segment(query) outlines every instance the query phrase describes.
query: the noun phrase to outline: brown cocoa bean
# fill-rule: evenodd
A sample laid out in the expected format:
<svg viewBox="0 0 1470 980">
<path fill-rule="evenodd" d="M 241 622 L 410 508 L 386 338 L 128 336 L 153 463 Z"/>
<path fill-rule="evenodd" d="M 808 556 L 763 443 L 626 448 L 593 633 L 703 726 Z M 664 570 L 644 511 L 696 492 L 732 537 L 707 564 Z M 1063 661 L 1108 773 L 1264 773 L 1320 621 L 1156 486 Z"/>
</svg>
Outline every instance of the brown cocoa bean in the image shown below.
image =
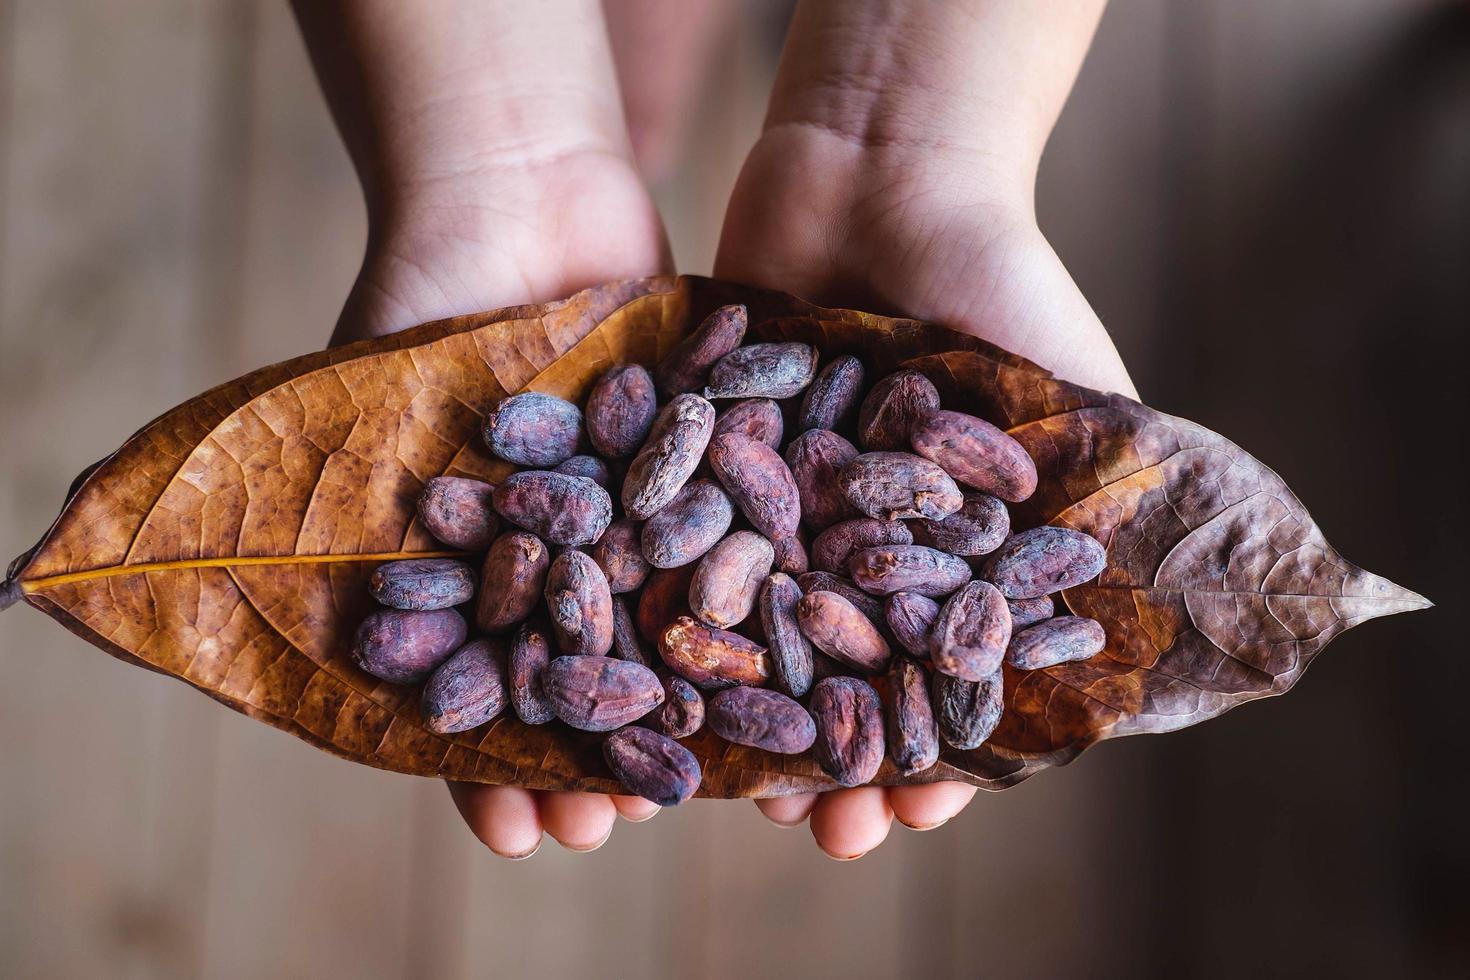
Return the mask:
<svg viewBox="0 0 1470 980">
<path fill-rule="evenodd" d="M 625 728 L 608 736 L 604 743 L 604 757 L 613 774 L 631 792 L 660 806 L 674 806 L 693 796 L 699 787 L 702 775 L 698 761 L 692 753 L 673 739 L 646 728 Z"/>
<path fill-rule="evenodd" d="M 913 592 L 898 591 L 889 596 L 885 605 L 886 621 L 890 631 L 901 646 L 913 656 L 926 659 L 930 656 L 929 643 L 934 623 L 938 616 L 941 608 L 937 601 Z"/>
<path fill-rule="evenodd" d="M 619 659 L 637 662 L 652 668 L 656 661 L 643 642 L 636 629 L 632 615 L 622 595 L 615 595 L 612 600 L 613 620 L 613 640 L 612 655 Z"/>
<path fill-rule="evenodd" d="M 695 617 L 711 627 L 730 629 L 747 618 L 753 610 L 761 585 L 770 573 L 774 559 L 774 549 L 767 539 L 751 531 L 738 531 L 719 542 L 701 560 L 690 583 L 689 606 Z"/>
<path fill-rule="evenodd" d="M 513 640 L 508 659 L 507 670 L 511 704 L 516 714 L 523 723 L 530 725 L 544 724 L 554 719 L 555 713 L 542 685 L 543 672 L 552 659 L 552 643 L 547 630 L 537 623 L 529 622 L 521 626 Z"/>
<path fill-rule="evenodd" d="M 542 469 L 552 467 L 576 454 L 583 442 L 582 417 L 578 406 L 561 398 L 540 392 L 528 391 L 504 399 L 491 410 L 484 420 L 482 432 L 485 443 L 494 455 L 516 465 Z"/>
<path fill-rule="evenodd" d="M 613 640 L 613 620 L 612 597 L 606 577 L 595 561 L 581 551 L 569 550 L 558 556 L 551 564 L 544 592 L 551 624 L 560 652 L 565 655 L 606 656 L 611 649 Z"/>
<path fill-rule="evenodd" d="M 980 681 L 969 681 L 946 674 L 934 674 L 931 681 L 936 721 L 943 741 L 956 749 L 969 751 L 977 748 L 990 737 L 1000 720 L 1004 709 L 1002 672 L 998 670 Z"/>
<path fill-rule="evenodd" d="M 911 428 L 910 443 L 914 451 L 944 468 L 956 481 L 1010 502 L 1018 502 L 1029 498 L 1036 488 L 1038 477 L 1034 461 L 1018 441 L 991 423 L 974 416 L 952 411 L 940 410 L 928 414 Z"/>
<path fill-rule="evenodd" d="M 379 679 L 396 684 L 412 684 L 423 680 L 464 642 L 468 630 L 463 617 L 454 609 L 411 611 L 387 609 L 370 613 L 356 630 L 350 656 L 360 668 Z"/>
<path fill-rule="evenodd" d="M 838 481 L 842 469 L 858 457 L 857 449 L 839 434 L 823 429 L 813 429 L 799 435 L 788 447 L 784 457 L 797 487 L 803 522 L 815 531 L 821 531 L 841 521 L 859 516 L 858 511 L 847 498 Z"/>
<path fill-rule="evenodd" d="M 796 698 L 804 697 L 810 689 L 813 679 L 813 653 L 809 642 L 801 632 L 796 615 L 796 607 L 803 594 L 795 580 L 785 573 L 776 573 L 769 576 L 762 585 L 759 598 L 761 619 L 777 685 L 785 693 Z"/>
<path fill-rule="evenodd" d="M 887 596 L 899 591 L 906 591 L 933 598 L 938 598 L 952 593 L 971 579 L 970 566 L 961 558 L 921 545 L 888 545 L 860 550 L 849 560 L 849 572 L 855 584 L 873 595 Z"/>
<path fill-rule="evenodd" d="M 850 355 L 843 355 L 830 362 L 817 376 L 804 395 L 798 415 L 799 430 L 834 430 L 847 421 L 856 405 L 864 381 L 864 370 L 860 359 Z"/>
<path fill-rule="evenodd" d="M 908 451 L 910 447 L 910 431 L 919 419 L 940 408 L 940 396 L 933 383 L 916 370 L 901 370 L 881 379 L 872 389 L 861 405 L 858 427 L 859 441 L 865 451 Z"/>
<path fill-rule="evenodd" d="M 813 745 L 817 732 L 812 718 L 802 706 L 788 696 L 775 691 L 749 687 L 738 687 L 715 694 L 708 707 L 708 720 L 711 730 L 727 741 L 775 753 L 789 755 L 803 753 Z"/>
<path fill-rule="evenodd" d="M 715 410 L 709 402 L 697 395 L 681 393 L 666 405 L 656 418 L 648 441 L 630 465 L 622 486 L 621 497 L 627 517 L 640 520 L 646 519 L 671 501 L 698 467 L 711 438 L 715 419 Z"/>
<path fill-rule="evenodd" d="M 705 690 L 716 690 L 737 685 L 762 685 L 768 681 L 772 671 L 770 657 L 765 648 L 736 633 L 706 626 L 687 616 L 680 616 L 666 626 L 659 640 L 659 653 L 665 664 L 673 671 Z"/>
<path fill-rule="evenodd" d="M 655 374 L 659 393 L 668 399 L 683 393 L 696 391 L 702 387 L 710 370 L 716 362 L 739 346 L 747 328 L 747 312 L 745 306 L 731 305 L 718 308 L 703 320 L 697 329 L 678 344 L 658 365 Z"/>
<path fill-rule="evenodd" d="M 818 591 L 804 594 L 797 604 L 796 613 L 800 630 L 814 646 L 833 658 L 862 673 L 875 674 L 887 668 L 891 653 L 890 647 L 877 628 L 855 605 L 835 592 Z"/>
<path fill-rule="evenodd" d="M 884 757 L 885 743 L 883 719 L 879 696 L 871 685 L 854 677 L 831 677 L 818 682 L 813 689 L 810 703 L 817 730 L 815 752 L 818 763 L 827 774 L 845 788 L 867 784 L 876 776 Z"/>
<path fill-rule="evenodd" d="M 715 475 L 752 526 L 768 538 L 784 538 L 796 533 L 801 517 L 800 501 L 794 478 L 779 454 L 764 443 L 730 432 L 712 440 L 709 446 L 709 462 Z"/>
<path fill-rule="evenodd" d="M 592 445 L 598 453 L 607 458 L 619 459 L 631 456 L 641 447 L 648 436 L 657 410 L 654 382 L 648 371 L 638 363 L 614 366 L 606 372 L 593 387 L 586 402 L 585 426 Z"/>
<path fill-rule="evenodd" d="M 1011 615 L 1013 634 L 1021 630 L 1055 616 L 1055 605 L 1051 595 L 1029 599 L 1011 599 L 1006 601 Z"/>
<path fill-rule="evenodd" d="M 551 559 L 545 545 L 535 536 L 527 532 L 515 531 L 501 535 L 491 545 L 483 564 L 476 611 L 476 626 L 481 632 L 498 633 L 507 631 L 528 617 L 542 596 Z"/>
<path fill-rule="evenodd" d="M 724 536 L 734 518 L 734 505 L 721 487 L 711 480 L 694 480 L 685 485 L 668 504 L 653 514 L 643 526 L 641 534 L 642 555 L 655 568 L 672 568 L 691 563 L 700 558 Z"/>
<path fill-rule="evenodd" d="M 693 735 L 703 726 L 706 715 L 705 701 L 698 688 L 681 676 L 670 674 L 662 678 L 665 695 L 662 705 L 643 719 L 642 723 L 670 738 L 683 738 Z"/>
<path fill-rule="evenodd" d="M 1101 652 L 1106 644 L 1106 634 L 1101 624 L 1090 618 L 1062 615 L 1031 626 L 1013 635 L 1005 656 L 1005 662 L 1018 669 L 1025 670 L 1041 669 L 1063 663 L 1087 660 Z"/>
<path fill-rule="evenodd" d="M 600 656 L 569 655 L 553 659 L 543 672 L 541 684 L 558 718 L 573 728 L 596 732 L 611 731 L 637 720 L 661 704 L 664 696 L 662 684 L 653 670 L 636 663 Z"/>
<path fill-rule="evenodd" d="M 418 500 L 417 511 L 420 520 L 432 536 L 449 547 L 469 551 L 484 551 L 499 531 L 499 523 L 493 508 L 493 486 L 478 480 L 458 477 L 442 476 L 428 480 Z"/>
<path fill-rule="evenodd" d="M 815 571 L 798 576 L 798 584 L 803 594 L 821 591 L 834 592 L 851 602 L 866 618 L 875 623 L 885 622 L 884 606 L 882 601 L 862 591 L 848 579 L 827 572 Z"/>
<path fill-rule="evenodd" d="M 900 452 L 875 452 L 861 455 L 843 468 L 838 479 L 844 493 L 857 510 L 871 518 L 889 520 L 920 517 L 941 520 L 963 507 L 962 493 L 951 477 L 937 465 L 926 459 Z"/>
<path fill-rule="evenodd" d="M 887 743 L 889 755 L 900 772 L 907 775 L 927 770 L 938 761 L 940 748 L 938 727 L 934 715 L 924 670 L 912 661 L 902 657 L 895 657 L 889 670 L 884 700 Z"/>
<path fill-rule="evenodd" d="M 615 595 L 636 591 L 647 579 L 653 569 L 643 556 L 640 540 L 643 527 L 639 522 L 624 519 L 614 521 L 591 548 L 589 553 L 602 569 L 608 580 L 609 588 Z"/>
<path fill-rule="evenodd" d="M 778 451 L 784 435 L 784 422 L 780 406 L 770 398 L 756 398 L 737 402 L 717 416 L 712 439 L 728 432 L 734 432 L 765 444 Z"/>
<path fill-rule="evenodd" d="M 944 603 L 934 625 L 930 641 L 931 660 L 936 670 L 971 681 L 980 681 L 999 669 L 1011 636 L 1009 611 L 1003 596 L 991 583 L 976 579 L 954 594 Z"/>
<path fill-rule="evenodd" d="M 817 536 L 812 547 L 812 564 L 817 569 L 839 575 L 848 575 L 850 561 L 853 555 L 868 548 L 912 544 L 913 540 L 907 523 L 898 521 L 881 521 L 870 518 L 859 518 L 834 524 Z"/>
<path fill-rule="evenodd" d="M 987 554 L 999 547 L 1010 533 L 1009 513 L 1004 503 L 994 496 L 974 491 L 965 491 L 963 495 L 963 505 L 958 511 L 938 521 L 920 518 L 911 522 L 914 541 L 956 555 L 975 556 Z"/>
<path fill-rule="evenodd" d="M 696 566 L 687 565 L 676 568 L 655 570 L 640 595 L 636 615 L 636 622 L 640 635 L 650 642 L 657 644 L 666 626 L 679 616 L 691 615 L 687 605 L 688 591 Z"/>
<path fill-rule="evenodd" d="M 612 503 L 607 491 L 589 479 L 540 470 L 515 472 L 495 487 L 494 495 L 495 507 L 500 516 L 512 524 L 530 531 L 552 544 L 570 546 L 590 544 L 597 540 L 612 521 Z"/>
<path fill-rule="evenodd" d="M 810 570 L 810 563 L 802 530 L 800 528 L 790 537 L 776 539 L 772 541 L 775 556 L 774 565 L 776 569 L 789 575 L 795 576 L 803 574 Z"/>
<path fill-rule="evenodd" d="M 704 394 L 707 399 L 760 398 L 782 399 L 796 395 L 810 385 L 815 375 L 818 356 L 815 349 L 805 343 L 755 343 L 738 348 L 725 355 L 711 368 Z"/>
<path fill-rule="evenodd" d="M 369 578 L 369 589 L 373 597 L 384 605 L 403 610 L 427 610 L 448 608 L 470 600 L 475 592 L 475 575 L 473 569 L 463 562 L 451 559 L 408 559 L 379 565 Z"/>
<path fill-rule="evenodd" d="M 982 569 L 982 576 L 995 584 L 1007 599 L 1028 599 L 1056 593 L 1092 580 L 1100 574 L 1106 565 L 1106 551 L 1098 541 L 1085 533 L 1062 527 L 1042 526 L 1014 535 L 988 557 Z"/>
<path fill-rule="evenodd" d="M 421 704 L 425 726 L 431 733 L 448 734 L 471 730 L 492 720 L 501 714 L 508 702 L 506 675 L 507 650 L 504 640 L 481 638 L 465 644 L 435 670 L 424 687 Z"/>
<path fill-rule="evenodd" d="M 606 490 L 610 487 L 611 475 L 607 464 L 598 457 L 587 455 L 575 455 L 556 465 L 552 472 L 589 479 Z"/>
</svg>

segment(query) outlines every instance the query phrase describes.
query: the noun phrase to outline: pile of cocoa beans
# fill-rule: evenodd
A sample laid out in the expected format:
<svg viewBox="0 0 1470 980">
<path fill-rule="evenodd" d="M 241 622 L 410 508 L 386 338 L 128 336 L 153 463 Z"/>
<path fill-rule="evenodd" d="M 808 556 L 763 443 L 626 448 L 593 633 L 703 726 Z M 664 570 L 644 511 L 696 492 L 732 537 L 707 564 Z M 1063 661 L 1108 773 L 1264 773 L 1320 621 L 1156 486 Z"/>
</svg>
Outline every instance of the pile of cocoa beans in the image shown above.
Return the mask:
<svg viewBox="0 0 1470 980">
<path fill-rule="evenodd" d="M 1104 629 L 1094 620 L 1056 613 L 1053 594 L 1094 579 L 1105 566 L 1104 548 L 1089 535 L 1053 525 L 1013 532 L 1006 503 L 1027 499 L 1038 483 L 1034 462 L 1017 440 L 981 418 L 942 408 L 937 388 L 919 372 L 901 369 L 866 388 L 862 361 L 838 355 L 819 369 L 819 351 L 803 343 L 743 343 L 748 321 L 744 306 L 716 309 L 651 372 L 636 363 L 614 366 L 595 383 L 584 406 L 531 391 L 502 400 L 483 422 L 489 452 L 521 468 L 496 485 L 448 475 L 428 481 L 417 514 L 429 533 L 465 556 L 384 563 L 371 576 L 371 594 L 383 606 L 360 625 L 352 652 L 359 667 L 384 681 L 422 686 L 425 726 L 439 734 L 471 730 L 510 710 L 526 725 L 559 723 L 605 736 L 606 764 L 628 790 L 667 806 L 695 793 L 702 775 L 695 756 L 677 741 L 707 725 L 728 742 L 788 755 L 812 751 L 823 770 L 842 787 L 871 782 L 887 753 L 900 773 L 918 773 L 937 764 L 942 744 L 973 750 L 988 738 L 1003 713 L 1003 665 L 1027 671 L 1092 657 L 1104 649 Z"/>
</svg>

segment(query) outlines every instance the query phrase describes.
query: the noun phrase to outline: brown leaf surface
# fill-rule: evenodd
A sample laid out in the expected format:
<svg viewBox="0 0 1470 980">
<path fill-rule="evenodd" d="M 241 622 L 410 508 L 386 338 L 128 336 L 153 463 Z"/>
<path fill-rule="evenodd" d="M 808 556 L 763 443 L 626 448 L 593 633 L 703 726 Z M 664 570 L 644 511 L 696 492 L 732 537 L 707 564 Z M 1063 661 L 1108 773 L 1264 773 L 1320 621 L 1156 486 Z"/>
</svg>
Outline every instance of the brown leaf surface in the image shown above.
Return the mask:
<svg viewBox="0 0 1470 980">
<path fill-rule="evenodd" d="M 1244 701 L 1286 691 L 1332 636 L 1368 618 L 1424 607 L 1426 600 L 1341 559 L 1279 477 L 1229 441 L 1190 422 L 1053 378 L 1041 368 L 975 338 L 923 323 L 811 306 L 788 296 L 684 276 L 608 284 L 553 304 L 461 317 L 268 367 L 196 397 L 148 425 L 80 482 L 41 544 L 15 563 L 6 588 L 121 659 L 179 677 L 234 708 L 350 759 L 402 772 L 547 789 L 615 790 L 595 738 L 503 717 L 483 730 L 452 736 L 433 735 L 418 723 L 418 692 L 378 682 L 349 663 L 345 644 L 368 605 L 364 580 L 380 560 L 443 552 L 414 521 L 415 500 L 424 481 L 441 473 L 497 479 L 508 469 L 480 451 L 478 420 L 502 396 L 530 388 L 578 400 L 609 365 L 632 360 L 650 365 L 713 307 L 736 300 L 748 304 L 755 337 L 816 342 L 827 355 L 854 352 L 878 375 L 906 362 L 932 377 L 950 406 L 973 411 L 1007 428 L 1031 450 L 1041 474 L 1040 490 L 1017 511 L 1018 524 L 1057 523 L 1089 532 L 1108 545 L 1109 564 L 1098 582 L 1065 594 L 1071 609 L 1103 621 L 1110 639 L 1103 656 L 1006 678 L 1007 715 L 987 745 L 973 752 L 947 751 L 936 768 L 905 781 L 885 762 L 881 783 L 958 778 L 995 790 L 1069 759 L 1103 737 L 1176 729 L 1217 715 Z M 725 743 L 706 730 L 684 741 L 704 765 L 703 796 L 765 796 L 833 787 L 809 756 L 783 757 Z"/>
</svg>

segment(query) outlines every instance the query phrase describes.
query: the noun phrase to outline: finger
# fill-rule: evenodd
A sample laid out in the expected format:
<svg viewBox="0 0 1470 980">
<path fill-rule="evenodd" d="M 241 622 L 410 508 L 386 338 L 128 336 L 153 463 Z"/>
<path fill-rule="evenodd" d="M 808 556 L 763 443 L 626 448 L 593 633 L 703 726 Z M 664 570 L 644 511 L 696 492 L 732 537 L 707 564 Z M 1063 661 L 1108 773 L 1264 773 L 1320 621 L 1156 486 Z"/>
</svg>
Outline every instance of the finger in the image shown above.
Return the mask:
<svg viewBox="0 0 1470 980">
<path fill-rule="evenodd" d="M 457 782 L 449 782 L 448 787 L 459 813 L 479 840 L 499 856 L 514 860 L 530 857 L 539 847 L 543 835 L 535 795 L 525 789 Z"/>
<path fill-rule="evenodd" d="M 755 800 L 755 805 L 768 820 L 784 828 L 793 828 L 805 822 L 818 798 L 818 793 L 803 793 L 789 796 Z"/>
<path fill-rule="evenodd" d="M 941 782 L 932 784 L 897 787 L 889 789 L 888 798 L 896 818 L 907 827 L 916 830 L 928 830 L 938 827 L 959 813 L 973 798 L 977 791 L 976 787 L 957 782 Z"/>
<path fill-rule="evenodd" d="M 613 804 L 618 813 L 624 820 L 635 823 L 640 823 L 652 818 L 661 809 L 659 805 L 640 797 L 624 796 L 612 796 Z"/>
<path fill-rule="evenodd" d="M 810 819 L 811 831 L 819 847 L 836 860 L 851 860 L 862 856 L 883 842 L 890 829 L 893 816 L 884 788 L 870 786 L 824 793 L 814 806 Z"/>
<path fill-rule="evenodd" d="M 546 831 L 566 849 L 581 852 L 595 850 L 603 844 L 611 834 L 617 811 L 611 798 L 605 795 L 577 792 L 547 792 L 540 795 L 539 806 L 542 823 Z"/>
</svg>

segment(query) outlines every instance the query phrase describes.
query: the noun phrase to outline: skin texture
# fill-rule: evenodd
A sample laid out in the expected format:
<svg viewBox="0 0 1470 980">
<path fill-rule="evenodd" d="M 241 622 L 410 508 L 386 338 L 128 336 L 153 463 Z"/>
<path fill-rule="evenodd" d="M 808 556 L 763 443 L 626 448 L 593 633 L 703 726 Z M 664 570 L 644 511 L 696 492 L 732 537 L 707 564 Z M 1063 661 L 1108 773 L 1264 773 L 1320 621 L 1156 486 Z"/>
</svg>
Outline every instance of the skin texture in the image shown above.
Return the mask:
<svg viewBox="0 0 1470 980">
<path fill-rule="evenodd" d="M 432 0 L 297 0 L 296 13 L 323 88 L 363 184 L 369 219 L 368 251 L 332 337 L 335 344 L 390 333 L 429 319 L 557 298 L 594 283 L 671 271 L 665 236 L 639 172 L 666 168 L 707 51 L 716 45 L 731 4 L 689 5 L 676 0 L 614 0 L 603 10 L 594 0 L 550 0 L 534 5 L 488 0 L 448 17 Z M 1097 23 L 1099 0 L 1064 6 L 985 0 L 964 6 L 804 0 L 798 5 L 765 126 L 732 196 L 715 274 L 829 301 L 927 318 L 969 329 L 1084 384 L 1135 393 L 1105 332 L 1036 226 L 1031 195 L 1037 161 Z M 468 827 L 492 852 L 516 859 L 536 852 L 544 832 L 570 850 L 592 850 L 608 839 L 616 819 L 647 820 L 658 808 L 640 799 L 454 783 L 450 792 Z M 817 845 L 834 858 L 851 859 L 881 844 L 894 820 L 925 830 L 956 815 L 977 791 L 958 783 L 887 789 L 870 787 L 757 802 L 763 813 L 782 826 L 809 821 Z M 615 67 L 607 37 L 626 44 Z M 964 99 L 935 100 L 940 92 L 969 93 Z"/>
</svg>

